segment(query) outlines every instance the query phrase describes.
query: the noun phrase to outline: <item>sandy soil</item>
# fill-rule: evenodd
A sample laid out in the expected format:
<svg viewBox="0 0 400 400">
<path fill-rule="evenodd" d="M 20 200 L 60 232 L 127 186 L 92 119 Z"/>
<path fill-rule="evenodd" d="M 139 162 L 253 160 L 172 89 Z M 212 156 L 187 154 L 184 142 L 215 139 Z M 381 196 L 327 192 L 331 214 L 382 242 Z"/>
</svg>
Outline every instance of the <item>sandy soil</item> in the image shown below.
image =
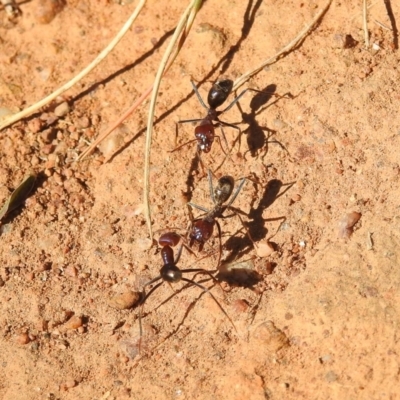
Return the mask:
<svg viewBox="0 0 400 400">
<path fill-rule="evenodd" d="M 0 132 L 0 199 L 2 203 L 29 170 L 38 174 L 36 185 L 25 206 L 9 214 L 0 228 L 0 399 L 399 399 L 400 250 L 399 161 L 400 132 L 398 27 L 400 3 L 377 1 L 369 10 L 369 31 L 374 49 L 365 50 L 360 2 L 334 2 L 320 24 L 295 50 L 253 78 L 246 87 L 293 96 L 279 97 L 248 92 L 223 118 L 239 125 L 243 133 L 239 144 L 237 130 L 224 128 L 230 146 L 235 145 L 231 158 L 226 158 L 217 142 L 202 161 L 219 176 L 251 177 L 233 205 L 248 215 L 243 218 L 254 240 L 264 245 L 270 240 L 274 248 L 260 258 L 237 217 L 221 219 L 223 255 L 232 268 L 220 267 L 220 286 L 205 282 L 234 323 L 235 329 L 210 296 L 193 287 L 175 292 L 165 283 L 145 302 L 142 354 L 138 356 L 138 308 L 119 310 L 116 303 L 157 275 L 162 264 L 159 250 L 149 239 L 142 208 L 144 133 L 149 102 L 139 108 L 89 159 L 78 164 L 71 161 L 151 84 L 160 60 L 186 1 L 148 2 L 131 31 L 101 65 L 53 106 Z M 234 79 L 272 55 L 294 38 L 323 6 L 323 1 L 206 1 L 181 54 L 163 82 L 157 105 L 151 169 L 153 229 L 184 231 L 190 218 L 185 203 L 190 200 L 207 208 L 212 207 L 207 181 L 197 164 L 194 144 L 170 153 L 176 147 L 175 123 L 181 120 L 205 116 L 189 82 L 195 80 L 204 99 L 212 83 L 222 76 Z M 44 97 L 87 65 L 111 40 L 136 5 L 103 0 L 69 1 L 50 23 L 39 0 L 22 3 L 23 15 L 12 23 L 0 8 L 0 109 L 15 112 Z M 218 238 L 214 235 L 198 257 L 184 250 L 179 267 L 216 269 Z M 178 145 L 193 138 L 193 125 L 185 124 L 179 128 Z M 345 230 L 346 219 L 355 211 L 362 216 L 352 229 Z M 122 150 L 105 162 L 123 144 Z"/>
</svg>

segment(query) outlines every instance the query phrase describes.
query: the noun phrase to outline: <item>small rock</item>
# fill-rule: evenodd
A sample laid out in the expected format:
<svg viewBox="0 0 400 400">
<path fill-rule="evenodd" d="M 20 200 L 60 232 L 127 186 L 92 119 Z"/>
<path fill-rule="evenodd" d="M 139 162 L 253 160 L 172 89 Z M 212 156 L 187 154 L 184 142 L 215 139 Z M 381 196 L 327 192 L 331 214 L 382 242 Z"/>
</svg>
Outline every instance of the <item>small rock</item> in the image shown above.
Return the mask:
<svg viewBox="0 0 400 400">
<path fill-rule="evenodd" d="M 84 116 L 80 118 L 76 121 L 78 128 L 84 129 L 89 127 L 90 125 L 90 119 L 88 117 Z"/>
<path fill-rule="evenodd" d="M 131 291 L 127 291 L 127 292 L 113 296 L 112 298 L 108 300 L 108 304 L 112 307 L 120 310 L 129 309 L 131 308 L 139 302 L 140 298 L 140 293 Z"/>
<path fill-rule="evenodd" d="M 247 311 L 249 307 L 249 305 L 247 301 L 242 299 L 238 299 L 233 302 L 233 307 L 237 313 L 243 313 Z"/>
<path fill-rule="evenodd" d="M 72 330 L 80 328 L 83 324 L 83 322 L 82 317 L 76 316 L 75 315 L 71 317 L 64 325 L 66 329 Z"/>
<path fill-rule="evenodd" d="M 340 238 L 342 238 L 349 239 L 353 232 L 353 229 L 354 225 L 358 222 L 362 215 L 361 213 L 357 212 L 351 212 L 342 217 L 340 221 L 339 222 L 339 232 L 338 234 Z"/>
<path fill-rule="evenodd" d="M 65 268 L 64 272 L 66 276 L 75 277 L 77 276 L 78 272 L 77 268 L 73 265 L 69 265 Z"/>
<path fill-rule="evenodd" d="M 287 347 L 289 344 L 288 338 L 286 336 L 282 331 L 275 327 L 274 323 L 271 321 L 266 321 L 258 326 L 255 330 L 253 334 L 254 338 L 259 340 L 267 350 L 274 353 L 284 347 Z"/>
<path fill-rule="evenodd" d="M 28 333 L 22 333 L 16 336 L 16 342 L 19 344 L 24 345 L 29 343 L 30 341 L 30 339 Z"/>
<path fill-rule="evenodd" d="M 56 15 L 62 11 L 65 5 L 65 0 L 39 0 L 35 8 L 35 18 L 38 23 L 43 24 L 48 24 L 54 19 Z"/>
<path fill-rule="evenodd" d="M 28 122 L 28 129 L 34 134 L 39 132 L 42 126 L 42 122 L 39 118 L 35 118 Z"/>
<path fill-rule="evenodd" d="M 256 243 L 255 247 L 256 253 L 258 257 L 266 257 L 271 255 L 275 251 L 273 246 L 271 242 L 267 241 L 261 241 L 257 243 Z"/>
<path fill-rule="evenodd" d="M 70 178 L 64 181 L 64 187 L 68 193 L 70 193 L 79 192 L 82 188 L 82 187 L 79 181 L 75 178 Z"/>
<path fill-rule="evenodd" d="M 60 384 L 60 391 L 67 391 L 67 390 L 72 388 L 76 386 L 77 384 L 77 382 L 73 379 L 68 379 L 68 380 Z"/>
<path fill-rule="evenodd" d="M 70 108 L 67 102 L 63 102 L 55 108 L 54 113 L 56 116 L 61 117 L 62 117 L 69 113 L 70 109 Z"/>
<path fill-rule="evenodd" d="M 55 138 L 56 136 L 56 132 L 54 129 L 50 128 L 46 129 L 42 132 L 41 132 L 40 136 L 44 142 L 44 143 L 48 144 L 52 142 Z"/>
<path fill-rule="evenodd" d="M 325 380 L 328 382 L 334 382 L 338 379 L 338 375 L 334 372 L 332 371 L 328 371 L 330 372 L 327 372 L 325 376 Z"/>
<path fill-rule="evenodd" d="M 297 194 L 295 194 L 291 199 L 292 202 L 297 202 L 301 200 L 301 195 Z"/>
</svg>

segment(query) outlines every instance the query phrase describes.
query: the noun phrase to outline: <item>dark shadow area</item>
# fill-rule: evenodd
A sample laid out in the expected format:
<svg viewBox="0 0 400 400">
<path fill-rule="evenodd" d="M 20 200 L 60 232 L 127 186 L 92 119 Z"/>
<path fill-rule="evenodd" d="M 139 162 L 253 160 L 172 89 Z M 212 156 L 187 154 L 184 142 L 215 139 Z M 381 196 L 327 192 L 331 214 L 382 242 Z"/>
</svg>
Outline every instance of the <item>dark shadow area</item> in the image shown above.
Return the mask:
<svg viewBox="0 0 400 400">
<path fill-rule="evenodd" d="M 217 278 L 230 284 L 251 289 L 256 285 L 263 280 L 263 276 L 256 271 L 251 269 L 245 268 L 240 268 L 240 262 L 239 267 L 231 266 L 225 262 L 220 266 L 219 274 L 218 272 Z"/>
<path fill-rule="evenodd" d="M 187 192 L 186 190 L 183 194 L 187 202 L 191 201 L 193 192 L 195 187 L 194 186 L 194 181 L 195 173 L 198 171 L 200 162 L 201 162 L 198 154 L 196 150 L 196 153 L 192 159 L 190 167 L 187 175 L 186 182 Z"/>
<path fill-rule="evenodd" d="M 393 35 L 393 45 L 396 50 L 399 48 L 398 28 L 397 27 L 396 22 L 390 0 L 384 0 L 384 2 L 389 19 L 391 24 Z"/>
<path fill-rule="evenodd" d="M 267 237 L 268 230 L 265 226 L 266 222 L 282 221 L 282 224 L 285 220 L 287 218 L 283 216 L 263 219 L 263 214 L 264 210 L 271 206 L 275 201 L 289 190 L 294 184 L 294 182 L 286 184 L 283 184 L 280 180 L 272 179 L 266 186 L 262 197 L 257 207 L 254 207 L 255 199 L 252 200 L 251 204 L 251 208 L 246 217 L 250 220 L 245 223 L 247 231 L 240 236 L 238 234 L 245 229 L 242 229 L 231 236 L 224 245 L 224 248 L 231 252 L 228 258 L 225 259 L 225 264 L 233 263 L 236 259 L 241 259 L 253 249 L 253 242 L 257 242 Z M 234 272 L 237 274 L 246 274 L 250 271 L 246 270 L 245 272 Z M 286 186 L 282 192 L 281 189 Z"/>
<path fill-rule="evenodd" d="M 251 113 L 245 113 L 238 101 L 236 104 L 242 116 L 242 122 L 249 126 L 244 131 L 240 132 L 234 143 L 239 142 L 239 152 L 241 145 L 241 133 L 245 134 L 248 148 L 244 154 L 244 158 L 246 158 L 246 153 L 250 153 L 253 158 L 258 158 L 263 153 L 261 157 L 262 161 L 266 155 L 267 155 L 270 143 L 278 144 L 283 150 L 288 151 L 279 141 L 269 139 L 277 132 L 269 128 L 260 126 L 256 119 L 256 117 L 268 108 L 279 101 L 282 97 L 295 98 L 289 93 L 281 96 L 270 104 L 266 105 L 273 96 L 276 96 L 276 84 L 272 84 L 267 86 L 253 97 L 250 103 Z"/>
</svg>

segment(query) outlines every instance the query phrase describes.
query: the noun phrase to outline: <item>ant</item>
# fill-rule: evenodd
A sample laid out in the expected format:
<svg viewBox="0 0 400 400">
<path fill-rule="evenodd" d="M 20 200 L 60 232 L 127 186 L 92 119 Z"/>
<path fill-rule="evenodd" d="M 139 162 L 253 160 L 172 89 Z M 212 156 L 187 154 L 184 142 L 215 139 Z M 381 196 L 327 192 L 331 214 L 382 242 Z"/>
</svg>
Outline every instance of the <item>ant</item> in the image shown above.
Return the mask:
<svg viewBox="0 0 400 400">
<path fill-rule="evenodd" d="M 210 152 L 215 138 L 219 140 L 222 151 L 226 154 L 222 147 L 219 137 L 215 135 L 215 130 L 214 128 L 222 125 L 231 127 L 240 131 L 240 128 L 233 124 L 220 120 L 219 116 L 233 107 L 246 92 L 250 90 L 257 92 L 262 92 L 258 90 L 249 88 L 242 91 L 226 108 L 221 111 L 217 110 L 226 100 L 232 91 L 233 87 L 233 81 L 229 79 L 227 79 L 217 81 L 213 84 L 208 94 L 207 98 L 208 108 L 199 93 L 198 89 L 192 80 L 191 83 L 195 93 L 200 103 L 207 111 L 207 115 L 202 119 L 193 119 L 177 121 L 179 123 L 200 122 L 195 128 L 195 139 L 189 141 L 179 146 L 171 151 L 173 152 L 190 143 L 197 142 L 197 149 L 199 156 L 202 152 L 206 153 Z M 228 144 L 223 131 L 222 132 L 223 138 L 228 149 Z"/>
<path fill-rule="evenodd" d="M 212 236 L 215 224 L 217 226 L 220 242 L 219 257 L 218 264 L 219 266 L 222 251 L 221 238 L 221 228 L 217 218 L 224 218 L 223 214 L 226 209 L 232 209 L 244 225 L 242 220 L 236 208 L 232 207 L 232 203 L 233 203 L 246 182 L 246 178 L 242 178 L 234 194 L 232 195 L 235 184 L 232 176 L 224 176 L 219 179 L 215 188 L 213 188 L 211 172 L 212 171 L 208 170 L 208 175 L 210 192 L 210 196 L 215 206 L 210 210 L 190 202 L 188 203 L 189 207 L 194 207 L 206 213 L 204 217 L 193 220 L 189 235 L 190 241 L 189 245 L 191 248 L 196 241 L 199 245 L 199 252 L 203 249 L 205 242 Z M 227 204 L 223 204 L 228 201 L 231 196 L 230 200 Z"/>
<path fill-rule="evenodd" d="M 179 269 L 177 265 L 181 254 L 183 245 L 182 244 L 179 250 L 176 259 L 174 259 L 174 252 L 172 248 L 178 244 L 182 236 L 174 232 L 168 232 L 161 235 L 158 242 L 161 247 L 162 245 L 161 254 L 163 262 L 163 266 L 161 267 L 159 276 L 150 280 L 143 286 L 142 299 L 140 303 L 139 314 L 140 337 L 142 337 L 143 332 L 142 327 L 142 310 L 145 302 L 165 281 L 169 284 L 183 281 L 198 287 L 209 294 L 236 330 L 236 328 L 233 322 L 216 298 L 207 288 L 191 279 L 183 277 L 183 274 L 190 273 L 200 273 L 209 275 L 214 281 L 216 281 L 215 277 L 211 273 L 211 272 L 201 268 L 193 269 Z M 161 282 L 157 283 L 146 295 L 145 288 L 161 280 Z"/>
</svg>

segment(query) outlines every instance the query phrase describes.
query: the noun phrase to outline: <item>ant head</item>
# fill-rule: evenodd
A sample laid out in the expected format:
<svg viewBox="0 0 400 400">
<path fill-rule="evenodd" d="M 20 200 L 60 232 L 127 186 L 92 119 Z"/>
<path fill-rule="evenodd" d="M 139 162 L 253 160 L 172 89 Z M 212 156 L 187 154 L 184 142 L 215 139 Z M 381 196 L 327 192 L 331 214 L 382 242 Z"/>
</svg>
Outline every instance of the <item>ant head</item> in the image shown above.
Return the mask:
<svg viewBox="0 0 400 400">
<path fill-rule="evenodd" d="M 168 233 L 163 233 L 160 237 L 158 241 L 161 246 L 175 246 L 179 243 L 181 236 L 178 234 L 174 232 L 166 232 Z"/>
<path fill-rule="evenodd" d="M 180 269 L 174 264 L 165 264 L 160 270 L 160 275 L 163 280 L 167 282 L 172 283 L 179 282 L 182 278 L 182 273 Z"/>
<path fill-rule="evenodd" d="M 233 87 L 233 81 L 228 79 L 224 79 L 226 80 L 221 80 L 214 83 L 208 94 L 207 100 L 210 107 L 211 108 L 215 109 L 222 105 L 225 101 L 231 92 Z"/>
<path fill-rule="evenodd" d="M 214 197 L 217 204 L 221 204 L 227 201 L 231 195 L 234 188 L 234 181 L 233 177 L 229 176 L 224 176 L 219 179 L 217 184 L 214 190 Z"/>
</svg>

